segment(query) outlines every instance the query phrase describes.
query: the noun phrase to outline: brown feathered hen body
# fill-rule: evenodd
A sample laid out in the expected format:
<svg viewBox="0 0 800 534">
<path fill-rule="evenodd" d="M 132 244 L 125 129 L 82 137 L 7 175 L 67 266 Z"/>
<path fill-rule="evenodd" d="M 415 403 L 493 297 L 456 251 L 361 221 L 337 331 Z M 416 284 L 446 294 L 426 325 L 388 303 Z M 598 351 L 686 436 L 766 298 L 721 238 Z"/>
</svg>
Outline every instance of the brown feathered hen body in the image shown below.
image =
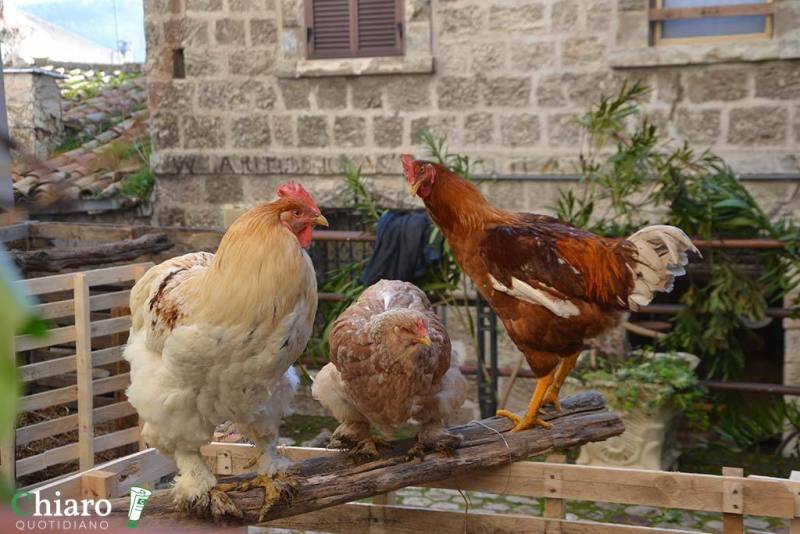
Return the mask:
<svg viewBox="0 0 800 534">
<path fill-rule="evenodd" d="M 382 280 L 367 289 L 334 323 L 329 339 L 331 361 L 318 373 L 313 386 L 313 394 L 341 423 L 334 436 L 332 445 L 354 448 L 368 456 L 375 456 L 374 444 L 370 442 L 369 428 L 371 424 L 385 435 L 409 421 L 416 421 L 421 427 L 419 438 L 420 446 L 434 449 L 451 447 L 458 443 L 457 439 L 443 431 L 443 423 L 446 415 L 458 409 L 466 398 L 466 382 L 452 359 L 449 336 L 424 293 L 410 282 Z"/>
<path fill-rule="evenodd" d="M 534 425 L 549 426 L 538 418 L 538 410 L 545 402 L 558 406 L 558 391 L 587 340 L 604 332 L 618 323 L 623 312 L 637 309 L 651 301 L 657 291 L 667 292 L 672 289 L 674 278 L 683 274 L 688 252 L 698 252 L 690 240 L 679 228 L 663 225 L 647 226 L 625 240 L 603 238 L 554 218 L 542 215 L 510 212 L 493 206 L 474 185 L 460 178 L 444 166 L 403 156 L 405 175 L 413 193 L 421 197 L 429 214 L 445 236 L 459 264 L 501 320 L 512 340 L 523 354 L 539 381 L 524 419 L 504 410 L 498 413 L 516 422 L 515 430 L 523 430 Z"/>
</svg>

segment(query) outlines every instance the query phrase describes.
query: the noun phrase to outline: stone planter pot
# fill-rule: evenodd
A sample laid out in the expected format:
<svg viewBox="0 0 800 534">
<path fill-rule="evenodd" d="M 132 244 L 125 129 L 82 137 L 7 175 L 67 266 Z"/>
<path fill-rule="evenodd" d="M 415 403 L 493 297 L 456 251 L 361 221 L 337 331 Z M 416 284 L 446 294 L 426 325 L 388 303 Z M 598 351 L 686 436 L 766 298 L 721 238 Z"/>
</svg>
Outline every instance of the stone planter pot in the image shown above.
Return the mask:
<svg viewBox="0 0 800 534">
<path fill-rule="evenodd" d="M 590 443 L 581 447 L 576 463 L 583 465 L 591 465 L 664 470 L 669 470 L 678 458 L 680 451 L 677 445 L 675 424 L 678 414 L 668 407 L 662 406 L 648 414 L 639 409 L 620 413 L 626 429 L 622 435 L 613 437 L 603 442 Z M 613 382 L 598 381 L 582 382 L 574 378 L 569 378 L 564 387 L 568 394 L 573 394 L 590 389 L 599 390 L 607 400 L 613 397 L 616 386 Z M 654 396 L 655 386 L 644 385 L 640 391 L 643 403 Z M 686 353 L 679 353 L 675 355 L 688 361 L 693 369 L 699 364 L 699 357 Z M 670 354 L 655 353 L 652 357 L 675 357 Z"/>
</svg>

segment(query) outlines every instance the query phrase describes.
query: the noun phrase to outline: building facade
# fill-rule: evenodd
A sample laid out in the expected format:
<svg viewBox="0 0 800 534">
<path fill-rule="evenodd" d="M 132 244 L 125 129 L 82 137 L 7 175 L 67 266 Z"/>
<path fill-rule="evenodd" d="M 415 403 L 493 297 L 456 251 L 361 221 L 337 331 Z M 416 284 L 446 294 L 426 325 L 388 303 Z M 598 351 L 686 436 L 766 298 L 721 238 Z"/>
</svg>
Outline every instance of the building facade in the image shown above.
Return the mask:
<svg viewBox="0 0 800 534">
<path fill-rule="evenodd" d="M 333 207 L 345 203 L 341 175 L 350 163 L 359 165 L 376 195 L 388 206 L 412 205 L 401 176 L 400 153 L 424 154 L 421 133 L 427 129 L 446 137 L 451 150 L 481 161 L 477 172 L 497 178 L 480 184 L 489 197 L 504 208 L 541 211 L 554 204 L 561 188 L 572 187 L 582 141 L 578 118 L 603 95 L 613 95 L 624 80 L 641 80 L 652 89 L 642 107 L 662 132 L 677 142 L 685 140 L 698 150 L 709 148 L 730 163 L 771 217 L 790 213 L 800 220 L 800 0 L 755 1 L 714 12 L 707 5 L 743 2 L 683 1 L 690 8 L 668 11 L 670 0 L 244 0 L 145 0 L 153 163 L 157 177 L 156 224 L 223 226 L 227 208 L 239 209 L 272 198 L 276 184 L 289 178 L 301 179 L 322 206 Z M 786 320 L 787 382 L 800 384 L 800 323 Z"/>
</svg>

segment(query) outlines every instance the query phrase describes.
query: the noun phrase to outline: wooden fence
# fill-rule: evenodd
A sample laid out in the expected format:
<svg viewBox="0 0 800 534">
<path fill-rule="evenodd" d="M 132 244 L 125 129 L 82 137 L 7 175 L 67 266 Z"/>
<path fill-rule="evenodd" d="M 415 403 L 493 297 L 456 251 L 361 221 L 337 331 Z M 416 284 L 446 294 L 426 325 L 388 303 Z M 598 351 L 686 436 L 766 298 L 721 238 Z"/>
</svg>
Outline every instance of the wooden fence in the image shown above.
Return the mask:
<svg viewBox="0 0 800 534">
<path fill-rule="evenodd" d="M 788 519 L 792 534 L 800 534 L 800 472 L 794 473 L 791 479 L 750 476 L 745 478 L 738 469 L 727 471 L 722 476 L 632 469 L 569 465 L 559 461 L 535 462 L 525 461 L 479 473 L 452 477 L 427 487 L 467 490 L 540 498 L 544 498 L 544 515 L 540 517 L 508 513 L 493 514 L 471 511 L 467 513 L 395 505 L 392 494 L 378 497 L 371 503 L 351 503 L 319 511 L 272 521 L 268 526 L 346 533 L 403 532 L 435 532 L 439 534 L 471 532 L 534 532 L 647 534 L 685 532 L 685 530 L 602 523 L 565 519 L 565 500 L 589 501 L 721 513 L 725 534 L 743 532 L 743 518 L 747 515 Z M 58 490 L 62 499 L 83 497 L 110 498 L 127 496 L 132 486 L 150 486 L 159 479 L 175 471 L 175 463 L 151 448 L 39 487 L 42 498 L 53 498 Z M 247 473 L 246 465 L 258 452 L 249 444 L 213 443 L 203 448 L 203 456 L 217 476 Z M 321 449 L 281 446 L 280 452 L 294 461 L 336 452 Z"/>
<path fill-rule="evenodd" d="M 16 282 L 29 294 L 34 295 L 41 301 L 34 307 L 39 315 L 54 324 L 47 337 L 17 336 L 13 342 L 19 363 L 18 372 L 24 387 L 36 386 L 45 390 L 22 396 L 17 409 L 21 414 L 77 402 L 76 413 L 21 426 L 0 444 L 0 466 L 8 479 L 12 480 L 41 471 L 55 465 L 78 460 L 80 471 L 94 467 L 96 454 L 126 445 L 139 443 L 139 426 L 135 425 L 97 435 L 95 426 L 135 415 L 135 410 L 119 392 L 110 400 L 103 396 L 122 391 L 129 385 L 129 373 L 124 371 L 122 356 L 126 335 L 131 325 L 128 307 L 130 290 L 125 288 L 141 277 L 152 264 L 142 263 L 81 272 L 55 275 Z M 16 447 L 77 430 L 77 440 L 22 459 L 16 459 Z"/>
</svg>

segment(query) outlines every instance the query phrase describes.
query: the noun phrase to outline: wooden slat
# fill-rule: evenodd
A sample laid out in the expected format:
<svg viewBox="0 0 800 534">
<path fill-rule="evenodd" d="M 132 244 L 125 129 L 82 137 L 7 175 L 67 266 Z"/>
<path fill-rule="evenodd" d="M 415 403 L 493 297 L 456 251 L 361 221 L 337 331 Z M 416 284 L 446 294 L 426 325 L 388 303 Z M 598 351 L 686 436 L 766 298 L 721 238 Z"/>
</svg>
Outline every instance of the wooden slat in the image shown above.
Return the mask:
<svg viewBox="0 0 800 534">
<path fill-rule="evenodd" d="M 741 480 L 734 480 L 743 476 L 743 468 L 723 467 L 722 472 L 723 476 L 730 477 L 730 480 L 726 480 L 723 485 L 723 534 L 743 534 L 744 530 L 743 503 L 743 490 Z"/>
<path fill-rule="evenodd" d="M 153 266 L 153 262 L 144 262 L 134 264 L 91 270 L 83 273 L 88 281 L 89 286 L 118 283 L 135 280 L 143 271 Z M 57 275 L 23 280 L 14 283 L 21 285 L 24 290 L 33 295 L 37 295 L 59 291 L 71 290 L 73 286 L 72 279 L 77 273 L 66 273 Z"/>
<path fill-rule="evenodd" d="M 26 222 L 21 223 L 17 223 L 5 226 L 0 226 L 0 242 L 6 243 L 4 242 L 16 241 L 29 238 L 29 229 L 30 223 Z"/>
<path fill-rule="evenodd" d="M 520 515 L 487 513 L 470 511 L 469 513 L 401 506 L 385 506 L 363 503 L 351 503 L 313 512 L 272 521 L 266 524 L 271 527 L 353 534 L 369 534 L 378 531 L 414 534 L 421 532 L 441 534 L 454 534 L 492 532 L 549 533 L 576 534 L 687 534 L 692 531 L 621 525 L 583 521 L 572 521 Z"/>
<path fill-rule="evenodd" d="M 17 477 L 40 471 L 54 465 L 79 459 L 79 443 L 72 443 L 51 449 L 39 454 L 16 461 Z M 100 436 L 94 437 L 92 447 L 94 451 L 100 452 L 138 441 L 138 426 L 126 429 Z"/>
<path fill-rule="evenodd" d="M 21 382 L 26 383 L 40 379 L 72 372 L 76 369 L 75 363 L 76 359 L 75 355 L 62 357 L 18 367 L 18 371 Z"/>
<path fill-rule="evenodd" d="M 118 362 L 123 360 L 123 354 L 125 347 L 123 346 L 116 346 L 92 351 L 92 361 L 94 366 L 96 367 Z"/>
<path fill-rule="evenodd" d="M 108 499 L 116 497 L 118 490 L 118 483 L 119 479 L 118 474 L 110 471 L 97 470 L 87 472 L 82 475 L 80 483 L 81 487 L 81 499 L 89 499 L 95 501 L 102 499 Z"/>
<path fill-rule="evenodd" d="M 68 386 L 49 391 L 23 397 L 20 401 L 19 410 L 21 412 L 31 411 L 67 403 L 77 401 L 77 386 Z M 122 374 L 100 379 L 94 380 L 94 395 L 100 395 L 124 389 L 130 384 L 130 380 L 129 373 Z"/>
<path fill-rule="evenodd" d="M 42 453 L 22 459 L 16 461 L 17 477 L 21 477 L 25 475 L 43 470 L 51 466 L 71 461 L 78 459 L 79 451 L 78 442 L 65 445 L 50 449 Z"/>
<path fill-rule="evenodd" d="M 749 4 L 675 8 L 651 8 L 649 11 L 649 17 L 651 21 L 658 21 L 684 19 L 694 19 L 714 17 L 750 16 L 757 15 L 771 15 L 774 11 L 774 7 L 772 3 L 754 4 Z"/>
<path fill-rule="evenodd" d="M 77 399 L 77 386 L 73 385 L 27 396 L 20 398 L 19 411 L 24 412 L 37 410 L 76 401 Z"/>
<path fill-rule="evenodd" d="M 94 447 L 97 453 L 125 445 L 137 442 L 139 437 L 139 430 L 138 425 L 125 429 L 95 437 L 94 440 Z"/>
<path fill-rule="evenodd" d="M 512 466 L 499 468 L 479 475 L 459 476 L 428 486 L 443 488 L 497 492 L 507 491 L 513 494 L 537 497 L 546 495 L 544 482 L 545 472 L 557 472 L 561 474 L 562 499 L 608 502 L 624 504 L 686 509 L 719 513 L 723 511 L 723 484 L 728 480 L 739 480 L 731 477 L 673 472 L 664 472 L 635 469 L 553 464 L 542 462 L 517 462 Z M 800 491 L 800 484 L 790 482 L 778 483 L 768 480 L 747 478 L 742 481 L 744 493 L 744 514 L 784 518 L 794 518 L 794 491 Z"/>
<path fill-rule="evenodd" d="M 173 472 L 177 469 L 173 460 L 161 454 L 156 449 L 150 448 L 139 452 L 101 464 L 86 472 L 78 472 L 58 479 L 21 488 L 26 491 L 38 490 L 42 498 L 53 499 L 58 491 L 61 498 L 79 498 L 81 489 L 80 481 L 84 474 L 100 470 L 114 472 L 119 476 L 118 489 L 118 496 L 125 495 L 132 486 L 142 486 Z"/>
<path fill-rule="evenodd" d="M 125 389 L 130 383 L 130 373 L 122 373 L 122 374 L 100 379 L 94 381 L 94 395 L 101 395 Z"/>
<path fill-rule="evenodd" d="M 91 323 L 90 330 L 92 338 L 124 332 L 126 332 L 130 329 L 131 323 L 131 316 L 123 316 L 121 317 L 117 317 L 95 321 Z"/>
<path fill-rule="evenodd" d="M 89 299 L 90 295 L 88 278 L 85 273 L 76 273 L 74 277 L 74 294 L 76 341 L 76 356 L 78 423 L 79 464 L 81 470 L 86 470 L 94 465 L 94 431 L 93 414 L 94 402 L 91 346 L 93 335 Z"/>
<path fill-rule="evenodd" d="M 90 307 L 91 311 L 95 311 L 109 309 L 128 305 L 130 296 L 130 290 L 119 291 L 95 295 L 90 298 Z M 43 318 L 48 319 L 72 316 L 74 313 L 74 301 L 70 299 L 34 305 L 33 309 Z"/>
<path fill-rule="evenodd" d="M 75 371 L 76 355 L 62 357 L 18 367 L 21 381 L 25 383 L 40 379 Z M 122 361 L 122 355 L 124 350 L 124 346 L 116 346 L 97 350 L 92 352 L 92 366 L 97 367 Z"/>
<path fill-rule="evenodd" d="M 7 483 L 16 479 L 16 434 L 8 429 L 4 432 L 0 432 L 0 469 Z M 0 353 L 13 360 L 15 357 L 15 348 L 13 336 L 3 344 L 8 343 Z M 15 406 L 12 410 L 17 411 Z M 10 411 L 9 407 L 4 408 Z"/>
<path fill-rule="evenodd" d="M 29 425 L 16 429 L 16 445 L 21 445 L 74 430 L 78 428 L 78 414 L 69 415 Z M 136 414 L 135 408 L 126 401 L 116 403 L 95 408 L 93 417 L 95 425 L 112 420 Z"/>
<path fill-rule="evenodd" d="M 34 337 L 29 335 L 19 336 L 15 337 L 15 350 L 19 352 L 61 344 L 75 341 L 75 327 L 72 325 L 49 330 L 47 337 L 43 338 Z"/>
</svg>

